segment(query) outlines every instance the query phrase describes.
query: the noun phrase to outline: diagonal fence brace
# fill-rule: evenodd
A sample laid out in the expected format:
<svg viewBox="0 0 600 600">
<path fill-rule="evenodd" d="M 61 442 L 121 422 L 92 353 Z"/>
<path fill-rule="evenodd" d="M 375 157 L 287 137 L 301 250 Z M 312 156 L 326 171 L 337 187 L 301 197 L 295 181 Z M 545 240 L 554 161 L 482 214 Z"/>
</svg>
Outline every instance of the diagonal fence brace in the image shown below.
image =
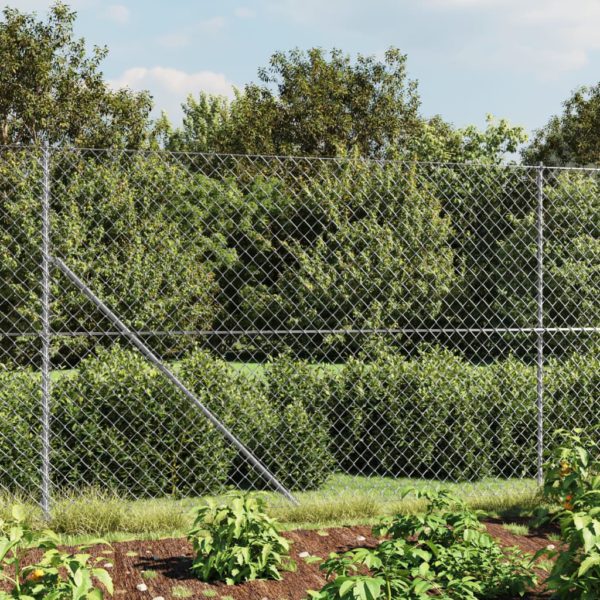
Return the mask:
<svg viewBox="0 0 600 600">
<path fill-rule="evenodd" d="M 49 258 L 85 296 L 96 305 L 101 312 L 121 331 L 141 353 L 151 363 L 189 400 L 194 404 L 213 425 L 232 445 L 238 449 L 267 482 L 294 504 L 299 505 L 298 501 L 293 495 L 241 441 L 217 418 L 151 350 L 132 330 L 128 328 L 110 308 L 99 298 L 93 292 L 60 258 L 56 257 Z"/>
</svg>

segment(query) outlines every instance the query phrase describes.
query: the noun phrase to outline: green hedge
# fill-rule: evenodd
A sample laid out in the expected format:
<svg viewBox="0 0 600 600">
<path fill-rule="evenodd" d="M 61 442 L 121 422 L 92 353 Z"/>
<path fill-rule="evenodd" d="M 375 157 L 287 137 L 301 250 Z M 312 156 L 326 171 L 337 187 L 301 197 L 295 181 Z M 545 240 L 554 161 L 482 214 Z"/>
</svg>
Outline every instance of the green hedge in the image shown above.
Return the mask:
<svg viewBox="0 0 600 600">
<path fill-rule="evenodd" d="M 237 159 L 237 168 L 221 160 L 203 173 L 175 155 L 54 151 L 52 158 L 52 243 L 55 252 L 132 328 L 145 331 L 239 329 L 309 330 L 432 327 L 530 327 L 536 324 L 536 188 L 525 173 L 500 167 L 451 167 L 353 161 L 308 163 L 292 178 L 282 165 L 267 167 L 262 161 Z M 545 323 L 551 327 L 599 326 L 600 320 L 597 285 L 600 250 L 600 184 L 586 174 L 566 172 L 549 177 L 545 191 Z M 0 332 L 33 331 L 39 325 L 40 199 L 41 163 L 29 150 L 6 151 L 0 166 L 0 212 L 4 216 L 0 237 Z M 360 348 L 359 337 L 304 334 L 273 339 L 238 336 L 221 342 L 230 352 L 242 351 L 262 359 L 288 348 L 303 356 L 348 358 Z M 52 285 L 52 325 L 57 332 L 100 331 L 111 329 L 92 304 L 57 271 Z M 65 335 L 52 337 L 55 364 L 75 368 L 97 341 L 109 345 L 112 340 Z M 446 339 L 446 347 L 459 348 L 481 362 L 499 358 L 500 347 L 463 335 Z M 23 365 L 40 360 L 36 348 L 24 340 L 0 336 L 0 354 Z M 174 361 L 192 348 L 191 336 L 161 336 L 161 353 Z M 547 356 L 561 356 L 586 336 L 563 333 L 547 336 Z M 535 347 L 514 336 L 501 342 L 522 355 L 534 353 Z"/>
<path fill-rule="evenodd" d="M 242 371 L 200 349 L 189 354 L 178 367 L 178 373 L 204 403 L 289 487 L 306 490 L 320 485 L 334 470 L 369 475 L 402 476 L 460 480 L 491 476 L 533 476 L 536 470 L 536 369 L 512 357 L 486 366 L 473 365 L 443 349 L 425 349 L 409 360 L 384 347 L 365 359 L 355 358 L 342 365 L 317 365 L 283 356 L 253 371 Z M 196 495 L 222 490 L 227 485 L 266 487 L 262 479 L 202 415 L 139 355 L 116 346 L 85 358 L 78 369 L 55 379 L 52 408 L 52 481 L 57 490 L 100 486 L 137 496 Z M 39 493 L 40 417 L 39 376 L 31 371 L 0 371 L 0 488 Z M 550 361 L 546 369 L 545 425 L 548 438 L 555 429 L 599 423 L 600 358 L 596 347 L 585 355 L 574 355 L 564 361 Z"/>
<path fill-rule="evenodd" d="M 221 488 L 225 484 L 232 453 L 220 435 L 169 382 L 136 353 L 115 348 L 84 360 L 75 375 L 60 379 L 55 386 L 53 418 L 55 481 L 56 487 L 106 486 L 120 491 L 127 490 L 134 495 L 201 494 Z"/>
<path fill-rule="evenodd" d="M 33 493 L 39 496 L 41 479 L 41 383 L 39 375 L 30 370 L 12 371 L 6 370 L 0 364 L 0 494 L 4 489 L 16 493 Z"/>
</svg>

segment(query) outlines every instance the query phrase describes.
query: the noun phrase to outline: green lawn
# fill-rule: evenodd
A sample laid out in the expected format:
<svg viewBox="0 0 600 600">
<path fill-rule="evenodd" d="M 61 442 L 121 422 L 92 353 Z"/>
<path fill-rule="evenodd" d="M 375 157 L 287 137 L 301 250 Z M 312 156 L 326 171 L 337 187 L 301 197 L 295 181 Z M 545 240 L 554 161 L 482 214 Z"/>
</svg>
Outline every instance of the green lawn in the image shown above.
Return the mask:
<svg viewBox="0 0 600 600">
<path fill-rule="evenodd" d="M 268 512 L 279 520 L 285 529 L 304 528 L 320 528 L 329 526 L 355 524 L 373 524 L 379 517 L 399 512 L 418 512 L 424 503 L 410 495 L 403 500 L 399 495 L 406 486 L 438 488 L 448 488 L 475 507 L 494 514 L 518 515 L 531 510 L 539 503 L 536 484 L 533 480 L 521 479 L 503 480 L 487 479 L 470 483 L 452 483 L 417 480 L 339 475 L 332 476 L 319 490 L 296 493 L 301 505 L 294 506 L 281 496 L 271 492 L 261 493 L 266 500 Z M 52 520 L 48 525 L 62 534 L 66 543 L 82 543 L 97 535 L 113 541 L 136 538 L 147 539 L 184 535 L 190 524 L 190 510 L 204 498 L 129 500 L 91 490 L 55 500 Z M 35 525 L 43 526 L 39 508 L 31 503 L 26 503 L 30 519 Z M 7 514 L 14 498 L 0 498 L 0 517 Z"/>
<path fill-rule="evenodd" d="M 242 373 L 261 377 L 265 369 L 265 363 L 230 361 L 229 364 L 231 368 Z M 62 369 L 60 370 L 53 370 L 51 373 L 51 381 L 57 381 L 64 377 L 68 377 L 76 372 L 76 369 Z M 341 370 L 344 366 L 343 364 L 338 364 L 321 363 L 314 366 L 320 366 L 325 369 L 336 371 Z M 167 363 L 167 365 L 176 375 L 181 365 L 179 361 Z M 39 373 L 35 373 L 34 376 L 39 377 Z"/>
</svg>

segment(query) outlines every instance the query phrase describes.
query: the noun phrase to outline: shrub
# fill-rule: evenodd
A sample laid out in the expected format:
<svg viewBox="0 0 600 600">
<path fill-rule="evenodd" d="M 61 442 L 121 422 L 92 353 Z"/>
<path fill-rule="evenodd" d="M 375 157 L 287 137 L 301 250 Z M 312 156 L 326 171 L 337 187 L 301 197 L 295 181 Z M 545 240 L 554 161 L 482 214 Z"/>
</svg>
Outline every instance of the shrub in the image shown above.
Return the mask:
<svg viewBox="0 0 600 600">
<path fill-rule="evenodd" d="M 331 473 L 333 469 L 333 457 L 330 451 L 329 424 L 326 413 L 327 400 L 331 395 L 331 373 L 324 368 L 302 361 L 293 361 L 287 357 L 282 357 L 269 364 L 266 369 L 264 382 L 269 403 L 277 417 L 275 427 L 265 444 L 274 472 L 284 483 L 297 489 L 309 489 L 320 486 Z"/>
<path fill-rule="evenodd" d="M 28 494 L 39 493 L 41 480 L 40 476 L 41 454 L 41 389 L 40 376 L 31 369 L 16 371 L 10 371 L 0 366 L 0 446 L 0 487 L 18 494 L 23 493 Z"/>
<path fill-rule="evenodd" d="M 477 367 L 478 372 L 487 379 L 486 393 L 482 400 L 479 411 L 485 424 L 485 437 L 487 441 L 487 461 L 493 466 L 492 473 L 497 476 L 506 477 L 531 477 L 535 475 L 536 467 L 537 410 L 536 405 L 536 372 L 534 367 L 525 364 L 511 355 L 506 360 L 498 361 L 490 365 Z M 547 426 L 551 427 L 555 420 L 551 407 L 546 406 Z"/>
<path fill-rule="evenodd" d="M 195 510 L 194 524 L 187 537 L 192 543 L 195 554 L 192 570 L 202 581 L 225 581 L 227 585 L 255 579 L 281 579 L 279 570 L 292 564 L 289 558 L 289 542 L 279 534 L 276 522 L 265 514 L 263 502 L 259 498 L 246 495 L 232 494 L 230 503 L 220 504 L 211 501 Z"/>
<path fill-rule="evenodd" d="M 276 428 L 277 417 L 266 395 L 264 386 L 258 377 L 235 369 L 228 362 L 216 358 L 205 350 L 195 350 L 180 363 L 180 375 L 184 381 L 197 396 L 200 401 L 210 408 L 226 427 L 231 431 L 263 462 L 270 466 L 269 458 L 267 454 L 272 444 L 271 438 Z M 227 474 L 230 482 L 244 486 L 251 484 L 264 486 L 265 482 L 261 477 L 236 450 L 230 448 L 228 453 L 229 459 Z"/>
<path fill-rule="evenodd" d="M 170 494 L 198 495 L 219 490 L 225 483 L 232 454 L 221 436 L 199 411 L 137 353 L 114 346 L 111 350 L 102 350 L 84 360 L 73 374 L 59 379 L 55 386 L 53 425 L 55 432 L 52 451 L 56 487 L 77 489 L 93 486 L 143 497 Z"/>
<path fill-rule="evenodd" d="M 291 361 L 287 356 L 274 361 L 267 366 L 262 377 L 236 372 L 227 362 L 214 358 L 205 351 L 197 351 L 182 362 L 181 375 L 202 401 L 210 402 L 219 418 L 229 427 L 284 485 L 298 489 L 314 488 L 321 484 L 331 472 L 332 460 L 329 450 L 328 424 L 324 417 L 324 409 L 328 392 L 328 381 L 323 371 L 308 363 Z M 238 454 L 230 470 L 230 476 L 235 483 L 265 486 L 263 478 Z"/>
<path fill-rule="evenodd" d="M 414 358 L 406 359 L 392 347 L 382 346 L 341 365 L 317 364 L 284 355 L 253 371 L 240 369 L 197 348 L 173 368 L 198 397 L 286 486 L 298 489 L 316 488 L 334 471 L 374 475 L 469 479 L 490 475 L 504 477 L 535 475 L 537 413 L 535 389 L 535 368 L 513 357 L 487 365 L 475 365 L 444 349 L 425 347 Z M 98 351 L 81 362 L 80 368 L 59 375 L 53 383 L 51 456 L 53 483 L 60 490 L 96 487 L 143 496 L 218 493 L 226 484 L 263 488 L 268 484 L 187 399 L 137 353 L 117 347 Z M 33 370 L 12 371 L 2 368 L 0 372 L 0 413 L 7 428 L 0 431 L 0 485 L 12 492 L 39 493 L 41 440 L 40 377 Z M 577 417 L 590 424 L 598 423 L 595 397 L 600 381 L 599 360 L 593 348 L 586 354 L 549 361 L 545 373 L 545 430 L 548 437 L 559 424 L 572 424 Z"/>
<path fill-rule="evenodd" d="M 598 408 L 598 391 L 600 387 L 600 343 L 590 343 L 584 352 L 575 352 L 561 360 L 554 359 L 550 361 L 547 368 L 546 385 L 546 403 L 550 406 L 548 411 L 551 416 L 547 424 L 547 431 L 551 433 L 556 428 L 571 430 L 583 426 L 592 428 L 600 426 L 600 412 Z"/>
<path fill-rule="evenodd" d="M 461 479 L 488 474 L 491 466 L 486 461 L 487 442 L 482 424 L 485 416 L 480 408 L 484 403 L 488 387 L 486 371 L 472 366 L 447 351 L 431 350 L 421 353 L 416 359 L 409 361 L 391 350 L 381 351 L 369 365 L 357 360 L 349 361 L 345 369 L 340 402 L 342 413 L 337 422 L 343 422 L 341 435 L 335 437 L 335 445 L 339 445 L 342 464 L 352 462 L 358 472 L 375 472 L 395 476 L 411 476 Z M 333 397 L 330 412 L 335 413 L 338 399 Z"/>
</svg>

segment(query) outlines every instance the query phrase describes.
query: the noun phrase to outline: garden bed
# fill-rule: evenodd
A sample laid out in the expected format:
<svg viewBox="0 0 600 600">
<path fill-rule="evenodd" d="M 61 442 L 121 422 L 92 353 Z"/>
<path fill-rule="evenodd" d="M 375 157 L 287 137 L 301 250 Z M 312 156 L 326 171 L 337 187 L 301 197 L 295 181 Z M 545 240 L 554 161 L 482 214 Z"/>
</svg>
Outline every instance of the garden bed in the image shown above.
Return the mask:
<svg viewBox="0 0 600 600">
<path fill-rule="evenodd" d="M 291 555 L 298 564 L 295 572 L 283 571 L 283 581 L 254 581 L 232 586 L 220 583 L 212 585 L 201 582 L 189 572 L 192 561 L 192 547 L 185 538 L 143 541 L 116 542 L 110 546 L 94 546 L 89 550 L 93 556 L 102 557 L 101 564 L 109 570 L 114 580 L 115 588 L 114 597 L 129 600 L 150 600 L 159 596 L 169 600 L 177 598 L 231 600 L 302 600 L 307 597 L 306 590 L 318 590 L 326 581 L 317 564 L 307 562 L 305 552 L 312 556 L 327 557 L 330 552 L 341 552 L 360 546 L 374 547 L 378 542 L 368 526 L 332 528 L 323 530 L 298 530 L 283 533 L 292 542 Z M 507 531 L 501 521 L 488 521 L 486 525 L 489 532 L 505 546 L 518 546 L 526 552 L 533 553 L 553 542 L 547 537 L 553 531 L 547 530 L 520 535 Z M 527 596 L 530 600 L 548 597 L 541 588 Z M 148 589 L 140 592 L 137 587 L 142 583 Z"/>
</svg>

